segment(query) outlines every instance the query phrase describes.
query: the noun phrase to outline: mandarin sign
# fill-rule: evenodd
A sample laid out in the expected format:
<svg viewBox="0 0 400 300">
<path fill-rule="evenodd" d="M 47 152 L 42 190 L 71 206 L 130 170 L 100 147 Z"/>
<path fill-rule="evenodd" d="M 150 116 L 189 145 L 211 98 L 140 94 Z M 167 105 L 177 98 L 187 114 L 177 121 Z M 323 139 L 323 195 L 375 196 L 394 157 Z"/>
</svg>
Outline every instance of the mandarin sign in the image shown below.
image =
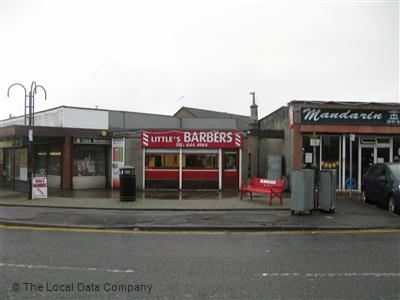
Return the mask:
<svg viewBox="0 0 400 300">
<path fill-rule="evenodd" d="M 331 109 L 309 108 L 301 108 L 301 124 L 347 124 L 370 125 L 400 125 L 400 111 L 396 110 L 379 110 L 357 109 Z"/>
<path fill-rule="evenodd" d="M 144 131 L 141 135 L 141 144 L 143 148 L 241 148 L 243 137 L 241 132 L 235 131 L 220 131 L 215 130 L 209 131 L 192 130 L 188 131 Z"/>
</svg>

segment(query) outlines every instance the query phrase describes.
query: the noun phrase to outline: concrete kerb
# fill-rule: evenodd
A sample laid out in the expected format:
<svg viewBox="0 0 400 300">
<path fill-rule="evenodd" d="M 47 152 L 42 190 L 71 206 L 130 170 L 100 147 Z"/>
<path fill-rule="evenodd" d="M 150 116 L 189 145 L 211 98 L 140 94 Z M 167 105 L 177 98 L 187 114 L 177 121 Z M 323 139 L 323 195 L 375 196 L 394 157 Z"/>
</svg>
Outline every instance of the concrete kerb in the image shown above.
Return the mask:
<svg viewBox="0 0 400 300">
<path fill-rule="evenodd" d="M 184 226 L 186 225 L 172 226 L 168 225 L 162 226 L 159 225 L 149 226 L 134 224 L 127 226 L 117 226 L 75 225 L 43 223 L 28 222 L 1 220 L 0 218 L 0 225 L 5 226 L 27 228 L 56 229 L 63 230 L 61 229 L 92 230 L 99 230 L 100 233 L 103 230 L 118 230 L 130 232 L 182 232 L 201 232 L 205 231 L 210 232 L 289 232 L 297 232 L 301 231 L 308 232 L 326 232 L 330 231 L 345 232 L 353 232 L 351 231 L 361 232 L 367 230 L 389 230 L 400 231 L 400 226 L 381 226 L 363 227 L 341 226 L 277 226 L 201 226 Z"/>
<path fill-rule="evenodd" d="M 67 209 L 90 210 L 108 210 L 113 211 L 111 210 L 120 211 L 186 211 L 196 211 L 201 212 L 210 211 L 290 211 L 290 208 L 269 207 L 263 208 L 124 208 L 102 207 L 89 207 L 67 206 L 60 206 L 42 205 L 8 204 L 0 204 L 0 207 L 4 206 L 13 207 L 22 207 L 45 208 Z"/>
</svg>

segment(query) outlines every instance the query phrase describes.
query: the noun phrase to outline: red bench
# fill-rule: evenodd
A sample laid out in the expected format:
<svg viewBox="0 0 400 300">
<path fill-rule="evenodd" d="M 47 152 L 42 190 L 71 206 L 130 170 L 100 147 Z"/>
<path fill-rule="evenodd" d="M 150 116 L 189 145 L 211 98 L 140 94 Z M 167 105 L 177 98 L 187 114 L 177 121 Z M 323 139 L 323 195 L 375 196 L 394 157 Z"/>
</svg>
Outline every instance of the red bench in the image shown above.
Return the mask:
<svg viewBox="0 0 400 300">
<path fill-rule="evenodd" d="M 252 199 L 252 194 L 255 193 L 268 194 L 270 197 L 269 205 L 273 204 L 272 203 L 272 198 L 276 196 L 280 199 L 280 204 L 282 204 L 283 193 L 286 181 L 285 179 L 277 180 L 272 180 L 270 179 L 253 177 L 250 182 L 243 182 L 241 187 L 240 194 L 240 198 L 242 201 L 243 193 L 249 193 L 251 201 Z"/>
</svg>

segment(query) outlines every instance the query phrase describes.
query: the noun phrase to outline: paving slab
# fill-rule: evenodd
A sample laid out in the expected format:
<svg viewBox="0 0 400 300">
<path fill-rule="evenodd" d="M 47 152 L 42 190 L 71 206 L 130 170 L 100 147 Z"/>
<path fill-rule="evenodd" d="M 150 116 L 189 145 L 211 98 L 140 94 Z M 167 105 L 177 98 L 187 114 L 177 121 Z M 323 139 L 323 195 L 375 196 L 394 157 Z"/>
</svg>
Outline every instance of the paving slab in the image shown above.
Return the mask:
<svg viewBox="0 0 400 300">
<path fill-rule="evenodd" d="M 13 193 L 9 198 L 2 194 L 0 208 L 0 224 L 12 225 L 83 228 L 102 229 L 179 230 L 325 230 L 329 229 L 338 230 L 371 229 L 400 229 L 400 216 L 368 204 L 361 203 L 356 195 L 351 199 L 346 195 L 337 195 L 337 207 L 334 213 L 315 211 L 311 214 L 299 215 L 291 215 L 289 201 L 283 206 L 275 204 L 269 208 L 264 199 L 246 200 L 230 197 L 217 197 L 205 199 L 203 195 L 197 199 L 156 199 L 152 198 L 138 199 L 134 202 L 121 202 L 115 198 L 81 198 L 53 197 L 41 200 L 28 200 L 18 197 Z M 65 206 L 65 202 L 78 207 Z"/>
<path fill-rule="evenodd" d="M 0 205 L 26 206 L 41 207 L 56 207 L 96 209 L 106 209 L 139 210 L 145 209 L 150 210 L 215 210 L 258 209 L 262 210 L 269 209 L 290 209 L 290 194 L 285 194 L 282 206 L 278 198 L 274 198 L 271 205 L 268 204 L 269 198 L 265 196 L 257 195 L 250 201 L 249 197 L 244 197 L 241 201 L 238 192 L 212 192 L 208 191 L 196 192 L 191 191 L 185 192 L 158 191 L 152 192 L 138 192 L 135 201 L 120 201 L 119 196 L 119 192 L 104 190 L 89 190 L 72 193 L 55 192 L 46 199 L 36 199 L 28 200 L 26 194 L 5 190 L 0 190 Z"/>
</svg>

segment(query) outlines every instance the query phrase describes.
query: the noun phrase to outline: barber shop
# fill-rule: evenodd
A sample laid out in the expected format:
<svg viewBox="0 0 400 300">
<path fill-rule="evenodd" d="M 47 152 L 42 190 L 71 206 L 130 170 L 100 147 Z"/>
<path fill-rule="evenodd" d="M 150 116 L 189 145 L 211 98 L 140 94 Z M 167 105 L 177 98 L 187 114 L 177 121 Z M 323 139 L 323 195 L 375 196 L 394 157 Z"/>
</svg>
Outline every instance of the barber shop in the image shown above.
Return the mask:
<svg viewBox="0 0 400 300">
<path fill-rule="evenodd" d="M 141 134 L 141 144 L 143 151 L 143 175 L 143 185 L 145 189 L 216 189 L 220 190 L 225 189 L 239 189 L 241 173 L 241 152 L 243 137 L 240 131 L 216 130 L 205 131 L 197 130 L 191 130 L 183 131 L 171 130 L 169 131 L 143 131 Z"/>
</svg>

